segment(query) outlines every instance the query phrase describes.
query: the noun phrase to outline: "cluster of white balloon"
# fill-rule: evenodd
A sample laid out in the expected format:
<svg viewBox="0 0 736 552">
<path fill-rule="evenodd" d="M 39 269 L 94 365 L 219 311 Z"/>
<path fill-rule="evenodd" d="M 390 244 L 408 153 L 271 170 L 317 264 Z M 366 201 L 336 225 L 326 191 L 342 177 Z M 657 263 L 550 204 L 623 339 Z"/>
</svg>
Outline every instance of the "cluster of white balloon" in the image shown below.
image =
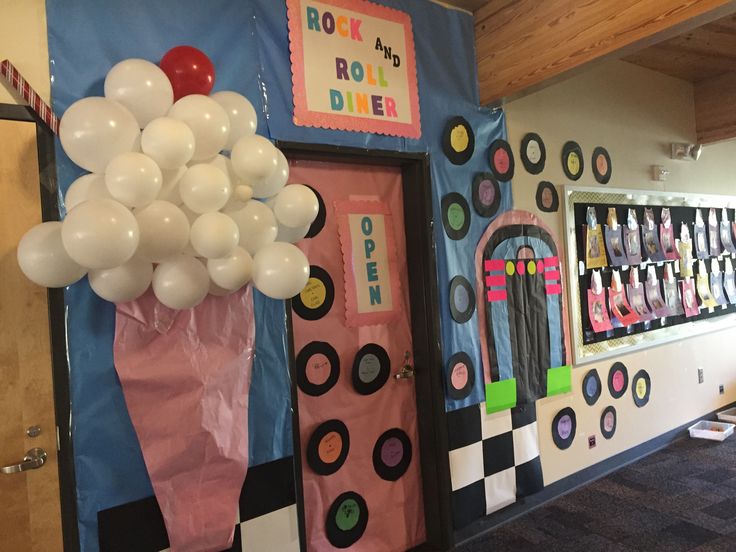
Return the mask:
<svg viewBox="0 0 736 552">
<path fill-rule="evenodd" d="M 45 222 L 30 229 L 19 242 L 17 257 L 22 271 L 32 281 L 45 287 L 64 287 L 87 275 L 94 293 L 116 304 L 139 298 L 151 285 L 158 301 L 175 310 L 197 306 L 208 294 L 227 295 L 251 281 L 262 293 L 277 300 L 292 297 L 302 290 L 309 278 L 309 264 L 305 255 L 293 243 L 305 237 L 319 210 L 316 194 L 304 184 L 285 185 L 290 171 L 284 155 L 268 140 L 256 134 L 257 116 L 252 104 L 242 95 L 226 90 L 209 95 L 191 94 L 175 100 L 170 79 L 157 65 L 141 59 L 128 59 L 112 67 L 104 82 L 105 97 L 88 97 L 71 104 L 60 121 L 59 136 L 63 149 L 74 163 L 91 172 L 74 181 L 65 195 L 66 216 L 62 222 Z"/>
</svg>

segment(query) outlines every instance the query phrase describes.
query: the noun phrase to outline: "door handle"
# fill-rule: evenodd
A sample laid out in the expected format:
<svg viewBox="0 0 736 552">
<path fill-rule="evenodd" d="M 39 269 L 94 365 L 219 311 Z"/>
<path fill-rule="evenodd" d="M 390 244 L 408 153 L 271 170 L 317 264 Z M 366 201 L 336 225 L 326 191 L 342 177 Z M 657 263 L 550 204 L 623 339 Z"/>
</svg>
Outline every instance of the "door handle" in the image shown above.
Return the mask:
<svg viewBox="0 0 736 552">
<path fill-rule="evenodd" d="M 45 464 L 47 457 L 46 451 L 40 448 L 33 448 L 28 451 L 23 459 L 23 461 L 17 464 L 10 465 L 0 468 L 0 472 L 8 474 L 11 474 L 40 468 Z"/>
<path fill-rule="evenodd" d="M 399 372 L 394 375 L 395 379 L 408 379 L 413 378 L 415 374 L 415 370 L 413 365 L 409 361 L 411 357 L 410 353 L 407 351 L 405 354 L 404 363 Z"/>
</svg>

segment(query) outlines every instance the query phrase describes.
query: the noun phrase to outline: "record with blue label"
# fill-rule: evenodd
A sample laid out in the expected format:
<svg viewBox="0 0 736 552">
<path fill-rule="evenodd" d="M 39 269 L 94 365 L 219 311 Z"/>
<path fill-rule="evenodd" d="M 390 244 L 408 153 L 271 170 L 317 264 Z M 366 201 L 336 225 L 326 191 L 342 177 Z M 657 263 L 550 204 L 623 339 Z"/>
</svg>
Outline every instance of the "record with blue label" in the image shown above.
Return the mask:
<svg viewBox="0 0 736 552">
<path fill-rule="evenodd" d="M 352 381 L 354 389 L 359 393 L 363 395 L 369 395 L 381 389 L 389 378 L 390 374 L 390 360 L 388 354 L 384 348 L 373 342 L 362 347 L 358 352 L 355 357 L 352 368 Z"/>
<path fill-rule="evenodd" d="M 589 370 L 584 377 L 582 385 L 584 398 L 587 404 L 593 406 L 601 396 L 602 386 L 601 380 L 596 369 Z"/>
<path fill-rule="evenodd" d="M 475 294 L 473 289 L 467 279 L 459 275 L 453 278 L 450 283 L 450 291 L 449 295 L 450 309 L 451 316 L 455 322 L 463 324 L 471 319 L 475 309 Z"/>
</svg>

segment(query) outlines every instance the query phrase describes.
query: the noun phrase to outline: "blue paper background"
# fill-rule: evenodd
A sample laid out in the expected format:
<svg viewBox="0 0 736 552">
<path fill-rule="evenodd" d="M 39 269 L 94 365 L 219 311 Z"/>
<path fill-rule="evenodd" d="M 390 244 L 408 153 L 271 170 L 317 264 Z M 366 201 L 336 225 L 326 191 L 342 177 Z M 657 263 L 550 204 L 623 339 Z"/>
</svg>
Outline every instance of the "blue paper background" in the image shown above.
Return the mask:
<svg viewBox="0 0 736 552">
<path fill-rule="evenodd" d="M 476 315 L 462 326 L 451 320 L 448 304 L 449 280 L 458 273 L 475 282 L 473 259 L 476 243 L 489 221 L 472 212 L 470 231 L 462 241 L 447 240 L 440 222 L 439 201 L 449 191 L 461 192 L 471 205 L 470 186 L 475 172 L 490 170 L 486 151 L 492 141 L 505 135 L 504 113 L 479 108 L 473 37 L 473 21 L 471 15 L 419 0 L 387 0 L 378 2 L 410 13 L 414 32 L 421 113 L 422 136 L 419 140 L 294 126 L 292 119 L 293 102 L 285 3 L 272 0 L 116 0 L 46 1 L 54 110 L 60 116 L 71 103 L 85 96 L 101 95 L 104 76 L 114 63 L 135 56 L 157 62 L 169 48 L 187 43 L 203 50 L 213 60 L 217 73 L 215 90 L 234 90 L 248 96 L 259 113 L 259 133 L 278 140 L 339 145 L 408 152 L 430 152 L 431 160 L 444 361 L 461 349 L 472 357 L 476 372 L 475 388 L 465 401 L 447 400 L 448 410 L 483 401 L 483 381 Z M 153 494 L 113 365 L 114 306 L 94 296 L 85 280 L 67 289 L 73 435 L 78 496 L 78 511 L 82 551 L 97 550 L 97 511 Z M 292 454 L 290 387 L 286 356 L 284 303 L 270 300 L 255 292 L 256 322 L 256 353 L 250 397 L 250 465 L 256 465 Z M 450 164 L 441 152 L 440 139 L 446 120 L 455 115 L 465 116 L 475 131 L 476 149 L 471 161 L 461 167 Z M 81 172 L 57 146 L 57 170 L 62 193 Z M 511 207 L 511 184 L 502 182 L 502 211 Z"/>
</svg>

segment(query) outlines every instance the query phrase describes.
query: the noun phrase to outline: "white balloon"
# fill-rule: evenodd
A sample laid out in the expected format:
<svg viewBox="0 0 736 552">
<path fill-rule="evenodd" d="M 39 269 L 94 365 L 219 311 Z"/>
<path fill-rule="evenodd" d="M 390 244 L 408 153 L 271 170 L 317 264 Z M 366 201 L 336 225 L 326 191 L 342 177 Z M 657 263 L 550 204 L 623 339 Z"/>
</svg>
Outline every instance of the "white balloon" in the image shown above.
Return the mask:
<svg viewBox="0 0 736 552">
<path fill-rule="evenodd" d="M 281 192 L 277 195 L 273 208 L 274 213 L 279 223 L 292 228 L 302 227 L 313 222 L 319 211 L 319 203 L 316 194 L 307 186 L 300 184 L 292 184 L 283 188 Z"/>
<path fill-rule="evenodd" d="M 210 284 L 209 276 L 206 268 L 201 262 L 191 256 L 179 255 L 168 259 L 158 265 L 154 271 L 152 282 L 154 294 L 161 303 L 172 309 L 188 309 L 196 306 L 206 297 Z"/>
<path fill-rule="evenodd" d="M 256 134 L 257 124 L 257 115 L 253 106 L 249 100 L 240 94 L 230 91 L 221 91 L 209 96 L 224 108 L 229 118 L 230 124 L 230 135 L 227 143 L 224 149 L 228 150 L 232 150 L 236 141 L 245 136 L 250 136 Z"/>
<path fill-rule="evenodd" d="M 278 226 L 273 212 L 264 204 L 256 200 L 249 200 L 243 208 L 232 211 L 226 211 L 225 214 L 233 219 L 239 228 L 240 235 L 239 244 L 252 255 L 265 245 L 274 241 L 278 231 Z"/>
<path fill-rule="evenodd" d="M 67 212 L 79 204 L 88 199 L 102 199 L 104 198 L 113 199 L 106 187 L 104 175 L 92 173 L 81 176 L 71 184 L 66 193 L 64 199 L 64 206 Z"/>
<path fill-rule="evenodd" d="M 135 210 L 134 214 L 139 226 L 140 236 L 139 246 L 136 255 L 149 262 L 160 262 L 172 256 L 183 252 L 189 241 L 190 224 L 184 212 L 172 203 L 160 200 L 155 200 L 148 205 Z"/>
<path fill-rule="evenodd" d="M 220 287 L 212 281 L 211 280 L 208 293 L 213 296 L 220 297 L 226 296 L 231 294 L 236 290 L 228 290 Z"/>
<path fill-rule="evenodd" d="M 106 98 L 117 101 L 127 108 L 137 120 L 139 128 L 143 128 L 151 121 L 166 114 L 171 107 L 174 99 L 172 86 L 166 74 L 156 65 L 146 60 L 131 58 L 118 63 L 108 72 L 104 84 L 104 92 Z"/>
<path fill-rule="evenodd" d="M 305 238 L 312 224 L 308 224 L 302 227 L 292 228 L 279 224 L 278 227 L 278 231 L 276 241 L 280 242 L 295 243 Z"/>
<path fill-rule="evenodd" d="M 79 166 L 91 172 L 102 173 L 112 158 L 122 153 L 137 150 L 140 142 L 140 129 L 134 116 L 118 102 L 100 97 L 89 97 L 77 101 L 68 108 L 62 117 L 59 126 L 59 136 L 62 147 L 71 160 Z"/>
<path fill-rule="evenodd" d="M 269 176 L 276 171 L 278 164 L 278 150 L 270 141 L 258 135 L 244 137 L 238 140 L 233 147 L 231 154 L 231 160 L 234 172 L 247 183 L 252 184 Z"/>
<path fill-rule="evenodd" d="M 21 270 L 30 281 L 45 287 L 56 288 L 70 285 L 82 278 L 87 271 L 69 256 L 63 246 L 61 234 L 62 222 L 44 222 L 33 227 L 25 233 L 18 244 L 17 253 L 17 260 Z"/>
<path fill-rule="evenodd" d="M 161 169 L 176 169 L 187 164 L 193 156 L 195 148 L 195 139 L 192 131 L 187 124 L 180 120 L 169 117 L 159 117 L 147 124 L 141 135 L 141 150 L 156 162 Z"/>
<path fill-rule="evenodd" d="M 179 182 L 179 191 L 184 204 L 193 211 L 197 213 L 204 213 L 218 210 L 225 206 L 231 194 L 231 187 L 227 174 L 212 164 L 198 164 L 189 167 Z"/>
<path fill-rule="evenodd" d="M 239 237 L 239 229 L 231 217 L 219 212 L 208 212 L 199 216 L 191 226 L 190 239 L 192 246 L 199 256 L 209 259 L 225 257 L 231 253 L 238 243 Z"/>
<path fill-rule="evenodd" d="M 123 303 L 136 299 L 145 293 L 152 281 L 153 265 L 149 262 L 136 256 L 120 266 L 109 269 L 91 270 L 88 276 L 91 288 L 97 295 L 106 300 L 115 303 Z"/>
<path fill-rule="evenodd" d="M 64 248 L 72 259 L 82 266 L 92 269 L 112 268 L 128 261 L 134 255 L 139 243 L 139 230 L 137 221 L 131 212 L 122 204 L 110 199 L 90 199 L 80 204 L 67 215 L 63 222 L 61 231 Z"/>
<path fill-rule="evenodd" d="M 111 160 L 105 171 L 105 182 L 110 195 L 116 200 L 129 207 L 142 207 L 154 200 L 158 195 L 162 186 L 162 174 L 160 169 L 151 158 L 141 153 L 133 152 L 127 152 L 117 156 Z"/>
<path fill-rule="evenodd" d="M 238 289 L 250 281 L 252 273 L 252 256 L 240 246 L 234 248 L 228 256 L 221 258 L 208 259 L 207 264 L 207 269 L 213 283 L 219 287 L 226 290 L 233 291 Z"/>
<path fill-rule="evenodd" d="M 257 289 L 267 296 L 276 299 L 285 299 L 293 297 L 299 293 L 308 282 L 310 271 L 309 262 L 305 254 L 294 245 L 281 242 L 275 242 L 265 246 L 258 251 L 253 260 L 253 282 Z"/>
<path fill-rule="evenodd" d="M 192 160 L 197 161 L 209 160 L 220 152 L 225 146 L 229 137 L 230 125 L 227 113 L 218 103 L 209 97 L 203 95 L 193 94 L 184 97 L 175 102 L 169 111 L 168 116 L 182 121 L 190 127 L 195 137 L 195 150 Z"/>
<path fill-rule="evenodd" d="M 288 180 L 289 176 L 289 167 L 287 159 L 280 150 L 276 149 L 277 160 L 277 164 L 276 168 L 268 177 L 252 182 L 253 193 L 254 197 L 261 198 L 267 198 L 275 196 L 284 186 Z"/>
<path fill-rule="evenodd" d="M 250 186 L 246 185 L 240 185 L 235 188 L 234 193 L 238 200 L 244 203 L 250 200 L 253 196 L 253 190 Z"/>
<path fill-rule="evenodd" d="M 157 199 L 170 202 L 176 205 L 181 205 L 183 202 L 179 190 L 179 182 L 181 178 L 187 170 L 187 166 L 183 166 L 176 169 L 170 170 L 162 170 L 162 186 Z"/>
</svg>

